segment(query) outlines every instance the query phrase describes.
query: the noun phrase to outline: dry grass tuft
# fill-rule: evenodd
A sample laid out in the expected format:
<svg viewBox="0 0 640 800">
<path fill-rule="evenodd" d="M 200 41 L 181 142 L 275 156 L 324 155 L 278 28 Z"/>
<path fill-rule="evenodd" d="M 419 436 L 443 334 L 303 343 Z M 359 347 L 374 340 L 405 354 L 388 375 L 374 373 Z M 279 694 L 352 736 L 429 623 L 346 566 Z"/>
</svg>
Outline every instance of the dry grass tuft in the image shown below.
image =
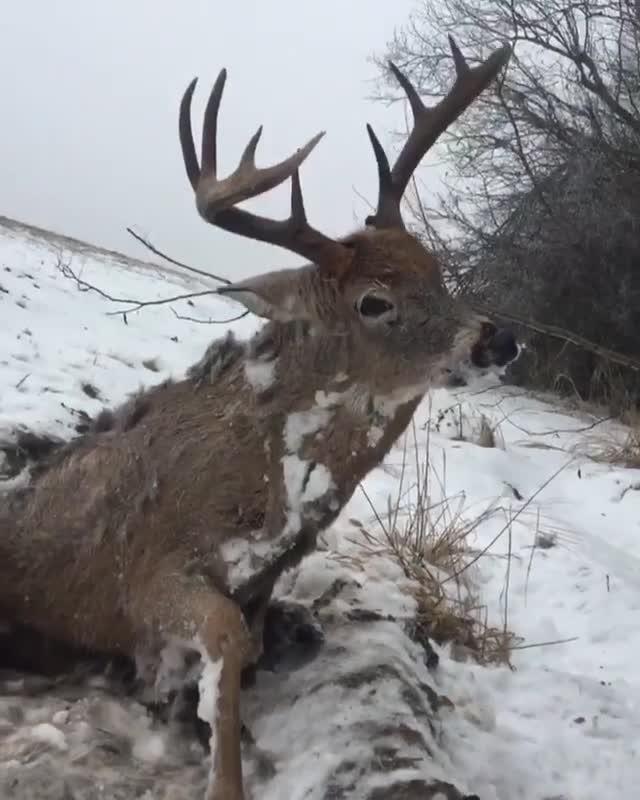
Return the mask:
<svg viewBox="0 0 640 800">
<path fill-rule="evenodd" d="M 629 468 L 640 469 L 640 428 L 629 432 L 626 438 L 621 441 L 612 440 L 605 440 L 595 443 L 591 443 L 588 449 L 588 454 L 591 459 L 597 462 L 619 465 Z"/>
<path fill-rule="evenodd" d="M 413 594 L 417 603 L 415 639 L 454 644 L 454 652 L 468 654 L 482 664 L 510 664 L 511 650 L 521 642 L 508 628 L 505 611 L 505 624 L 498 628 L 488 624 L 488 609 L 480 600 L 469 568 L 487 553 L 479 553 L 470 546 L 469 537 L 481 523 L 501 509 L 496 503 L 468 519 L 465 494 L 447 497 L 445 489 L 446 458 L 440 471 L 433 468 L 428 437 L 425 450 L 420 454 L 414 427 L 415 465 L 416 482 L 406 487 L 407 465 L 406 439 L 397 495 L 389 499 L 386 513 L 380 513 L 367 497 L 379 529 L 375 532 L 360 526 L 365 541 L 360 545 L 370 553 L 388 553 L 401 567 L 404 573 L 413 583 Z M 437 483 L 437 495 L 445 499 L 433 500 L 432 481 Z M 507 571 L 507 584 L 511 555 L 509 548 Z"/>
<path fill-rule="evenodd" d="M 423 430 L 432 425 L 434 430 L 445 435 L 455 441 L 468 442 L 486 448 L 505 447 L 504 440 L 498 425 L 493 425 L 487 416 L 469 404 L 458 401 L 450 406 L 439 410 L 434 421 L 427 422 Z"/>
<path fill-rule="evenodd" d="M 496 448 L 496 438 L 494 430 L 487 417 L 483 414 L 481 417 L 480 425 L 476 442 L 479 446 L 487 448 Z"/>
<path fill-rule="evenodd" d="M 606 432 L 600 432 L 598 436 L 590 436 L 576 448 L 582 454 L 596 462 L 623 466 L 627 468 L 633 468 L 640 469 L 640 413 L 635 412 L 626 416 L 625 420 L 629 430 L 623 431 L 612 429 Z"/>
</svg>

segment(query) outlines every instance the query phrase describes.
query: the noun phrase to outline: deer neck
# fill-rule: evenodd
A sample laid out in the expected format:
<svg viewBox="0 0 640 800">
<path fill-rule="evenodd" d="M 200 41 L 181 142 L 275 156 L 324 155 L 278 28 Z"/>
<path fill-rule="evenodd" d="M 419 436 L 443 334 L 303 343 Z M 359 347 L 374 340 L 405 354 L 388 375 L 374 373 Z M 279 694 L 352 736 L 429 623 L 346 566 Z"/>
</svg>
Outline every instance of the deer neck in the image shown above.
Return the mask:
<svg viewBox="0 0 640 800">
<path fill-rule="evenodd" d="M 244 607 L 257 596 L 268 595 L 273 582 L 284 569 L 294 565 L 315 547 L 317 534 L 333 523 L 363 478 L 380 463 L 409 423 L 425 389 L 425 385 L 404 383 L 385 389 L 375 363 L 344 331 L 329 334 L 306 323 L 268 324 L 250 341 L 241 367 L 251 388 L 260 443 L 254 443 L 264 454 L 266 470 L 262 482 L 267 489 L 263 526 L 251 534 L 251 547 L 233 541 L 221 551 L 227 570 L 227 588 Z M 256 452 L 247 455 L 256 459 Z"/>
<path fill-rule="evenodd" d="M 266 425 L 265 431 L 273 481 L 281 480 L 280 509 L 308 510 L 317 527 L 324 527 L 332 522 L 365 475 L 378 465 L 407 426 L 426 389 L 426 380 L 419 381 L 408 370 L 404 375 L 398 366 L 378 361 L 344 330 L 330 333 L 297 323 L 289 326 L 277 325 L 262 331 L 251 344 L 245 370 L 249 382 L 253 381 L 257 406 Z M 298 525 L 279 517 L 272 527 L 274 531 Z"/>
<path fill-rule="evenodd" d="M 419 375 L 412 364 L 399 358 L 383 360 L 375 346 L 358 335 L 346 324 L 333 326 L 329 329 L 308 321 L 298 321 L 285 323 L 269 322 L 256 334 L 248 345 L 244 366 L 246 380 L 252 386 L 258 408 L 266 414 L 281 412 L 285 414 L 315 406 L 331 406 L 336 401 L 350 405 L 363 414 L 372 404 L 382 412 L 391 405 L 396 406 L 398 398 L 415 397 L 424 393 L 429 382 L 429 375 Z"/>
</svg>

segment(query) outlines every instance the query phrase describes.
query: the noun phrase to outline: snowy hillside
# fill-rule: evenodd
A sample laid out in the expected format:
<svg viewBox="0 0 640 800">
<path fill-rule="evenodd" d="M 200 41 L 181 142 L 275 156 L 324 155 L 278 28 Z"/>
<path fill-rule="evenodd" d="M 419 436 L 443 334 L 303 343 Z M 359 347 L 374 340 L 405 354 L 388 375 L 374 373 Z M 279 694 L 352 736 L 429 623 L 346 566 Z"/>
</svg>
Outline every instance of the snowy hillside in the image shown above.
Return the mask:
<svg viewBox="0 0 640 800">
<path fill-rule="evenodd" d="M 640 471 L 590 460 L 585 453 L 626 434 L 623 428 L 572 415 L 511 388 L 477 387 L 453 392 L 438 390 L 418 410 L 414 432 L 398 443 L 382 468 L 371 474 L 325 538 L 321 549 L 281 582 L 280 595 L 313 611 L 326 639 L 315 657 L 294 670 L 285 664 L 278 672 L 258 671 L 256 683 L 243 694 L 243 718 L 256 743 L 246 748 L 247 782 L 257 800 L 408 799 L 477 795 L 483 800 L 597 800 L 635 795 L 640 777 Z M 182 373 L 227 326 L 245 337 L 260 323 L 248 317 L 232 325 L 213 326 L 177 318 L 224 319 L 239 313 L 235 305 L 208 297 L 148 307 L 120 316 L 131 304 L 111 302 L 60 273 L 61 264 L 115 298 L 150 300 L 212 288 L 205 280 L 91 251 L 72 251 L 19 227 L 0 227 L 0 440 L 11 440 L 18 426 L 69 438 L 105 406 L 120 403 L 129 392 Z M 152 718 L 142 706 L 104 691 L 100 685 L 63 687 L 29 697 L 20 681 L 4 685 L 0 699 L 0 798 L 65 797 L 82 798 L 197 798 L 205 777 L 200 746 Z M 481 666 L 460 647 L 434 645 L 439 665 L 414 629 L 419 594 L 403 573 L 372 507 L 386 520 L 389 498 L 402 497 L 396 527 L 404 527 L 427 456 L 431 534 L 467 531 L 460 564 L 478 558 L 464 573 L 464 587 L 453 575 L 437 574 L 453 603 L 459 591 L 470 590 L 486 608 L 468 612 L 493 631 L 486 641 L 511 644 L 510 665 Z M 514 637 L 499 636 L 505 624 Z"/>
</svg>

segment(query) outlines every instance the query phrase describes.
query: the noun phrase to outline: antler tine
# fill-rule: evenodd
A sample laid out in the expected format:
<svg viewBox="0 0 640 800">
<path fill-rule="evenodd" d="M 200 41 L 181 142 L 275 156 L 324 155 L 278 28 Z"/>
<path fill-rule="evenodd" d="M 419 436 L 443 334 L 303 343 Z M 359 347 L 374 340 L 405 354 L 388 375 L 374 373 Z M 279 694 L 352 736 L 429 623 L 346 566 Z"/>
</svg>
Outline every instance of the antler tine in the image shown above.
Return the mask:
<svg viewBox="0 0 640 800">
<path fill-rule="evenodd" d="M 379 191 L 378 207 L 375 215 L 368 215 L 365 221 L 367 225 L 376 225 L 378 219 L 390 221 L 395 220 L 394 227 L 403 227 L 399 204 L 395 201 L 392 174 L 387 156 L 371 125 L 367 124 L 366 128 L 373 149 L 378 171 Z"/>
<path fill-rule="evenodd" d="M 227 77 L 227 71 L 223 68 L 219 74 L 210 93 L 204 114 L 201 147 L 201 170 L 204 175 L 210 175 L 215 178 L 217 171 L 217 124 L 220 105 Z"/>
<path fill-rule="evenodd" d="M 414 120 L 413 127 L 391 171 L 391 181 L 387 178 L 386 156 L 373 132 L 369 130 L 378 168 L 380 187 L 377 212 L 367 219 L 367 223 L 380 227 L 404 227 L 400 211 L 401 200 L 411 177 L 421 160 L 443 132 L 466 110 L 497 75 L 510 58 L 511 48 L 507 45 L 493 52 L 489 58 L 476 67 L 470 67 L 452 36 L 448 36 L 455 68 L 456 76 L 453 86 L 445 97 L 432 107 L 425 106 L 417 91 L 404 73 L 394 64 L 390 62 L 389 67 L 409 100 Z M 384 157 L 384 162 L 380 156 L 381 152 Z"/>
<path fill-rule="evenodd" d="M 335 269 L 342 263 L 346 247 L 314 229 L 307 223 L 298 173 L 299 168 L 324 135 L 321 131 L 290 156 L 277 164 L 264 168 L 258 168 L 255 163 L 256 149 L 262 133 L 261 125 L 245 147 L 237 167 L 229 176 L 223 179 L 218 179 L 217 148 L 218 114 L 227 74 L 224 68 L 218 76 L 209 97 L 204 116 L 200 167 L 197 159 L 191 125 L 191 104 L 196 82 L 195 78 L 187 87 L 180 106 L 179 127 L 180 140 L 187 175 L 196 195 L 196 205 L 201 216 L 211 224 L 242 236 L 280 246 L 313 261 Z M 264 193 L 280 185 L 289 178 L 292 182 L 290 217 L 284 220 L 274 220 L 236 208 L 236 204 Z"/>
<path fill-rule="evenodd" d="M 191 104 L 197 81 L 195 77 L 190 83 L 185 91 L 181 102 L 179 118 L 179 135 L 185 167 L 189 181 L 195 192 L 200 175 L 200 169 L 194 144 L 191 122 Z"/>
</svg>

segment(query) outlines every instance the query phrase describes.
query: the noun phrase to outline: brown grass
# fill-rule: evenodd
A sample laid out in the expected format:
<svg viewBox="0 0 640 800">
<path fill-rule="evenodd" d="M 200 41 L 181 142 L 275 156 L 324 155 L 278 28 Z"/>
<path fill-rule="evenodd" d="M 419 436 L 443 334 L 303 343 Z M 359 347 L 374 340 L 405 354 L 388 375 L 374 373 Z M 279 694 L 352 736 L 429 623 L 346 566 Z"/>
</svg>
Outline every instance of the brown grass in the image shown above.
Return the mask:
<svg viewBox="0 0 640 800">
<path fill-rule="evenodd" d="M 498 425 L 493 425 L 485 414 L 471 406 L 471 414 L 464 411 L 462 402 L 458 402 L 440 410 L 433 422 L 429 421 L 421 430 L 426 430 L 426 426 L 433 424 L 433 429 L 439 433 L 449 433 L 449 437 L 454 441 L 466 441 L 487 448 L 504 447 L 504 439 Z"/>
<path fill-rule="evenodd" d="M 382 514 L 367 495 L 377 525 L 375 532 L 360 524 L 363 537 L 362 547 L 370 553 L 391 555 L 412 582 L 412 593 L 417 603 L 416 639 L 430 638 L 440 644 L 453 643 L 453 652 L 468 654 L 482 664 L 510 664 L 510 653 L 521 642 L 508 628 L 506 615 L 511 553 L 510 546 L 507 558 L 507 569 L 504 624 L 498 628 L 489 624 L 487 607 L 481 602 L 469 567 L 488 554 L 472 549 L 469 537 L 481 523 L 502 509 L 496 503 L 470 518 L 465 495 L 447 496 L 445 490 L 446 458 L 440 469 L 435 469 L 431 462 L 428 431 L 426 448 L 420 453 L 414 428 L 416 482 L 406 487 L 407 449 L 405 442 L 397 495 L 389 499 L 386 511 Z M 439 500 L 432 500 L 434 480 L 437 484 Z"/>
<path fill-rule="evenodd" d="M 623 431 L 611 429 L 605 432 L 600 431 L 597 436 L 590 436 L 576 448 L 580 453 L 599 463 L 604 463 L 632 468 L 640 469 L 640 413 L 635 411 L 626 414 L 623 420 L 628 426 L 627 430 Z"/>
<path fill-rule="evenodd" d="M 636 431 L 630 433 L 624 441 L 620 442 L 608 442 L 602 443 L 591 448 L 588 455 L 595 461 L 601 463 L 617 464 L 629 468 L 640 469 L 640 431 Z"/>
</svg>

